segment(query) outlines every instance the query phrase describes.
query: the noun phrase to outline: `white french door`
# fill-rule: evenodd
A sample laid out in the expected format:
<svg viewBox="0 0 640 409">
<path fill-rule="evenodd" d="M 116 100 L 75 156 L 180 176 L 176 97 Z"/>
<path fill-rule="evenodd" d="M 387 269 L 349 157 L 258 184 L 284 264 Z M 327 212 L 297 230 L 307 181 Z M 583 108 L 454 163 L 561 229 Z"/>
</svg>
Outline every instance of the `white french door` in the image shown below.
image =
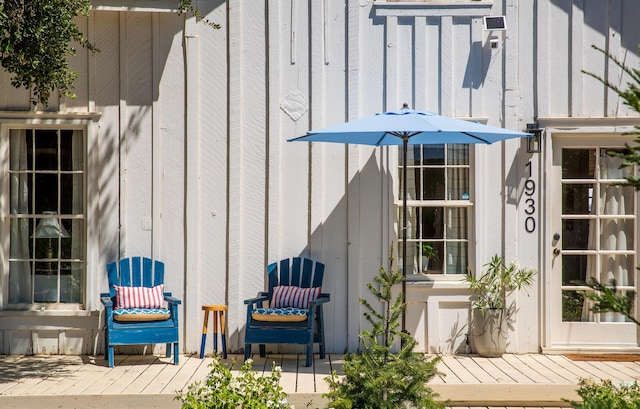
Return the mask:
<svg viewBox="0 0 640 409">
<path fill-rule="evenodd" d="M 637 291 L 637 219 L 638 195 L 632 187 L 618 185 L 635 170 L 630 167 L 620 168 L 621 159 L 609 154 L 624 149 L 624 139 L 613 137 L 573 137 L 567 138 L 553 137 L 553 157 L 550 183 L 552 228 L 551 264 L 552 268 L 549 284 L 550 318 L 550 339 L 552 347 L 573 349 L 600 348 L 633 348 L 638 346 L 638 327 L 619 314 L 607 313 L 593 314 L 589 300 L 585 298 L 583 292 L 590 289 L 582 284 L 593 277 L 605 284 L 614 279 L 620 292 Z"/>
</svg>

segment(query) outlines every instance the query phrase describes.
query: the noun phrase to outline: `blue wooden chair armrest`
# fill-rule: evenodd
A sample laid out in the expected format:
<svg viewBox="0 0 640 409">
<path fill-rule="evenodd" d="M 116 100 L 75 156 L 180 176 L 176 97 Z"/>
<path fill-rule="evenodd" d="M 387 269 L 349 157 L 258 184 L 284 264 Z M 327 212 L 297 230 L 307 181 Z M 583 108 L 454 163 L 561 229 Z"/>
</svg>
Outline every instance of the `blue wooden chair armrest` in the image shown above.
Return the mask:
<svg viewBox="0 0 640 409">
<path fill-rule="evenodd" d="M 113 307 L 113 303 L 110 297 L 109 298 L 109 294 L 101 294 L 101 301 L 105 307 L 105 308 L 109 308 L 112 309 Z"/>
<path fill-rule="evenodd" d="M 169 294 L 164 293 L 164 300 L 171 304 L 181 304 L 181 300 L 174 297 Z"/>
<path fill-rule="evenodd" d="M 260 296 L 258 297 L 253 298 L 244 300 L 244 304 L 247 305 L 256 304 L 262 302 L 268 301 L 269 300 L 268 295 L 268 293 L 260 293 Z"/>
<path fill-rule="evenodd" d="M 318 305 L 326 303 L 330 301 L 330 298 L 328 294 L 321 294 L 320 297 L 314 300 L 310 301 L 309 308 L 311 308 Z"/>
</svg>

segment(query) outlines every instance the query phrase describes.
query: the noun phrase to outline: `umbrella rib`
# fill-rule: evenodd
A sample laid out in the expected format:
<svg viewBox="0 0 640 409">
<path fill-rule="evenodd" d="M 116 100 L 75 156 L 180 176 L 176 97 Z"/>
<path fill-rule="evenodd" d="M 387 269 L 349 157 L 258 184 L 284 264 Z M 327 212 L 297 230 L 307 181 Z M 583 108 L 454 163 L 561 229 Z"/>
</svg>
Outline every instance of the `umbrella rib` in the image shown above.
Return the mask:
<svg viewBox="0 0 640 409">
<path fill-rule="evenodd" d="M 486 144 L 491 144 L 492 142 L 486 139 L 481 138 L 477 136 L 467 132 L 460 132 L 479 141 L 481 141 L 485 143 Z"/>
</svg>

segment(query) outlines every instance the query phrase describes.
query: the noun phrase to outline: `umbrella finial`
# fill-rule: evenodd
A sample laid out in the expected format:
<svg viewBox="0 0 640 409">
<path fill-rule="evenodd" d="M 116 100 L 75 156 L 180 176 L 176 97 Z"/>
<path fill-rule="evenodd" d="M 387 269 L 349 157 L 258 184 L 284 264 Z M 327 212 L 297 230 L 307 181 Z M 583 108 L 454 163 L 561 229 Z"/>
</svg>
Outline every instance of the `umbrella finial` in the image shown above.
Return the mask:
<svg viewBox="0 0 640 409">
<path fill-rule="evenodd" d="M 407 103 L 403 103 L 402 109 L 409 109 L 409 107 Z"/>
</svg>

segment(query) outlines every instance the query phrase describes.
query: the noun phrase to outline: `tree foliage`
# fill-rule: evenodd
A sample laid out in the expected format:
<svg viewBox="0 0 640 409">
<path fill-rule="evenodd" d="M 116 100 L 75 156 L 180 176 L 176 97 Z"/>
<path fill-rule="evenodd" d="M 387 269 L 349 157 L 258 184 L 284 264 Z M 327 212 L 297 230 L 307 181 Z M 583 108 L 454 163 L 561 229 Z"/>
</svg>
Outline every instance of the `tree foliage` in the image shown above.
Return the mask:
<svg viewBox="0 0 640 409">
<path fill-rule="evenodd" d="M 334 371 L 328 379 L 330 391 L 326 396 L 330 399 L 329 407 L 344 409 L 354 408 L 363 409 L 433 408 L 445 407 L 433 399 L 437 397 L 427 385 L 428 381 L 436 375 L 436 365 L 440 358 L 429 359 L 425 354 L 412 352 L 417 342 L 409 334 L 401 331 L 399 323 L 406 306 L 401 293 L 393 301 L 392 292 L 393 286 L 401 282 L 403 278 L 400 272 L 387 272 L 382 267 L 378 276 L 374 277 L 377 286 L 369 282 L 368 287 L 371 292 L 383 305 L 383 312 L 380 312 L 364 299 L 359 300 L 365 308 L 364 316 L 371 325 L 371 331 L 363 330 L 360 334 L 361 352 L 345 355 L 343 370 L 345 376 L 340 379 Z M 402 341 L 399 353 L 392 353 L 393 346 L 398 340 Z"/>
<path fill-rule="evenodd" d="M 52 94 L 57 90 L 58 94 L 74 99 L 73 82 L 79 75 L 69 67 L 69 58 L 76 55 L 78 47 L 84 47 L 92 52 L 100 51 L 95 45 L 89 42 L 77 25 L 77 19 L 83 16 L 88 17 L 91 6 L 91 0 L 0 0 L 0 65 L 13 76 L 11 80 L 12 85 L 17 88 L 32 89 L 32 102 L 35 106 L 39 103 L 46 107 Z M 197 8 L 193 6 L 193 0 L 178 0 L 177 9 L 179 14 L 191 15 L 213 28 L 219 29 L 220 25 L 203 18 Z"/>
<path fill-rule="evenodd" d="M 588 282 L 579 284 L 588 286 L 593 290 L 582 293 L 588 298 L 595 302 L 591 309 L 595 313 L 613 312 L 621 314 L 640 326 L 640 324 L 632 314 L 632 308 L 636 292 L 628 291 L 622 295 L 617 293 L 616 280 L 611 280 L 607 285 L 600 283 L 597 279 L 592 277 Z M 622 99 L 624 103 L 640 115 L 640 69 L 632 69 L 606 51 L 594 45 L 593 48 L 604 54 L 606 58 L 614 62 L 630 79 L 626 84 L 626 88 L 620 87 L 599 75 L 582 70 L 582 72 L 596 79 L 613 91 Z M 640 125 L 634 125 L 634 132 L 629 132 L 630 135 L 638 135 L 635 140 L 635 145 L 626 144 L 626 152 L 611 152 L 610 155 L 619 157 L 623 159 L 622 167 L 636 165 L 640 166 Z M 636 191 L 640 190 L 640 178 L 635 174 L 631 174 L 627 179 L 626 185 L 633 186 Z"/>
<path fill-rule="evenodd" d="M 596 79 L 613 91 L 621 98 L 624 104 L 636 112 L 640 114 L 640 69 L 633 69 L 627 66 L 620 60 L 606 51 L 594 45 L 593 48 L 604 54 L 606 58 L 614 62 L 617 66 L 621 68 L 622 72 L 628 75 L 630 79 L 626 84 L 626 88 L 623 88 L 600 76 L 591 72 L 583 71 L 583 73 Z M 626 144 L 627 152 L 611 152 L 610 154 L 623 160 L 623 166 L 640 165 L 640 125 L 634 125 L 634 131 L 626 133 L 630 135 L 637 135 L 635 141 L 635 145 Z M 627 185 L 633 186 L 636 190 L 640 190 L 640 177 L 633 174 L 627 177 Z"/>
<path fill-rule="evenodd" d="M 75 20 L 77 16 L 88 16 L 91 4 L 89 0 L 1 0 L 0 5 L 0 61 L 3 68 L 13 75 L 10 83 L 17 88 L 24 87 L 33 91 L 32 103 L 47 106 L 49 98 L 55 90 L 68 97 L 73 97 L 73 81 L 79 76 L 69 68 L 68 56 L 76 55 L 76 46 L 82 46 L 94 52 L 98 49 L 90 43 L 78 27 Z"/>
</svg>

